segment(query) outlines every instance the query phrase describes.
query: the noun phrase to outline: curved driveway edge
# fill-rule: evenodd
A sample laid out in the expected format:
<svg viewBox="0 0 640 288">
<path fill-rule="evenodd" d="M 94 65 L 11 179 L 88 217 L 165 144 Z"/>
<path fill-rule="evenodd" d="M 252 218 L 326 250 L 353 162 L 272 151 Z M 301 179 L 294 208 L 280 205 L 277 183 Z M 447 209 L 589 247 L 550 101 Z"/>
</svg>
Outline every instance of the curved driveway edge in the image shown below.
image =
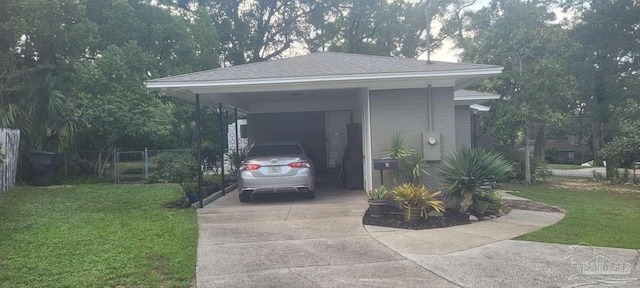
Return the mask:
<svg viewBox="0 0 640 288">
<path fill-rule="evenodd" d="M 333 189 L 318 191 L 316 200 L 289 199 L 240 203 L 235 191 L 198 211 L 199 234 L 196 274 L 198 287 L 458 287 L 386 247 L 371 237 L 362 225 L 362 217 L 367 208 L 365 192 Z"/>
<path fill-rule="evenodd" d="M 436 229 L 412 230 L 389 228 L 364 225 L 369 234 L 386 246 L 399 253 L 406 253 L 430 255 L 443 255 L 514 238 L 556 223 L 564 217 L 564 213 L 555 213 L 519 210 L 514 209 L 507 215 L 494 219 L 471 224 Z"/>
<path fill-rule="evenodd" d="M 628 287 L 640 287 L 640 250 L 594 247 L 587 245 L 566 245 L 508 240 L 556 223 L 564 217 L 564 213 L 531 211 L 512 209 L 510 213 L 502 217 L 476 223 L 445 228 L 420 230 L 410 230 L 364 225 L 367 232 L 387 247 L 441 277 L 462 287 L 599 287 L 603 286 Z M 620 269 L 628 269 L 623 271 L 603 271 L 602 267 Z M 507 194 L 505 198 L 524 200 Z M 598 268 L 593 271 L 584 271 L 591 268 Z M 615 264 L 606 266 L 607 262 Z"/>
</svg>

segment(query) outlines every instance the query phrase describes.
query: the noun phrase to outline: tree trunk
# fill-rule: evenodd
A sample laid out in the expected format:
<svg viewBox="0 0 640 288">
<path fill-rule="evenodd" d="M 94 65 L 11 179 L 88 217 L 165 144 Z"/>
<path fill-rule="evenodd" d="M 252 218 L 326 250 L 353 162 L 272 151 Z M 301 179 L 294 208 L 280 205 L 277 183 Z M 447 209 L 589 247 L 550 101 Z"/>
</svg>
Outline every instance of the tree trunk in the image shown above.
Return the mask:
<svg viewBox="0 0 640 288">
<path fill-rule="evenodd" d="M 546 125 L 540 125 L 538 126 L 535 137 L 534 156 L 543 159 L 545 158 L 546 137 Z"/>
<path fill-rule="evenodd" d="M 524 129 L 524 151 L 525 163 L 524 172 L 525 176 L 524 183 L 528 185 L 532 184 L 531 183 L 531 171 L 529 147 L 529 138 L 528 129 L 526 126 Z"/>
<path fill-rule="evenodd" d="M 617 163 L 615 163 L 615 159 L 612 157 L 605 157 L 606 165 L 606 179 L 609 180 L 614 180 L 615 176 L 618 176 L 617 169 Z"/>
<path fill-rule="evenodd" d="M 465 214 L 472 203 L 473 201 L 473 191 L 468 190 L 464 192 L 464 193 L 460 203 L 460 207 L 459 211 L 461 214 Z"/>
<path fill-rule="evenodd" d="M 594 166 L 603 166 L 602 157 L 599 152 L 600 152 L 602 145 L 602 137 L 601 124 L 599 120 L 595 120 L 592 125 L 592 152 L 594 159 Z"/>
</svg>

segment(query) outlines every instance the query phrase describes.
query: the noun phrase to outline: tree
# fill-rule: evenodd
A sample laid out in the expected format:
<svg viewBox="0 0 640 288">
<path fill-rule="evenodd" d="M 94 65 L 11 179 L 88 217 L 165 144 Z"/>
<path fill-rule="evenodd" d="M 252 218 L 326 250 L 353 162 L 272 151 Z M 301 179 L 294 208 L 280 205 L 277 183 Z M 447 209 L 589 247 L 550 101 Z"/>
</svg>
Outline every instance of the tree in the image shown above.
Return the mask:
<svg viewBox="0 0 640 288">
<path fill-rule="evenodd" d="M 615 115 L 616 115 L 614 120 L 616 131 L 616 137 L 606 145 L 603 152 L 607 157 L 614 158 L 620 163 L 626 164 L 625 167 L 635 167 L 636 162 L 640 159 L 640 103 L 636 100 L 632 99 L 627 99 L 625 107 L 611 107 Z M 637 99 L 640 95 L 635 95 Z"/>
<path fill-rule="evenodd" d="M 637 77 L 640 51 L 640 5 L 639 1 L 627 0 L 599 1 L 594 0 L 576 0 L 567 2 L 566 9 L 571 10 L 578 15 L 571 28 L 571 37 L 582 46 L 575 52 L 572 61 L 571 71 L 578 81 L 578 100 L 586 127 L 580 129 L 589 130 L 589 140 L 596 163 L 602 164 L 602 156 L 599 152 L 607 143 L 615 138 L 617 133 L 610 121 L 613 116 L 611 106 L 620 106 L 626 104 L 624 89 L 629 84 L 624 84 L 625 81 L 638 81 Z M 607 163 L 607 178 L 611 178 L 615 163 L 614 158 L 608 156 Z"/>
<path fill-rule="evenodd" d="M 495 64 L 505 67 L 503 73 L 489 83 L 487 88 L 497 91 L 502 97 L 501 107 L 491 113 L 501 112 L 495 119 L 500 119 L 498 130 L 522 131 L 525 150 L 525 183 L 531 183 L 529 143 L 533 131 L 544 132 L 545 127 L 561 120 L 570 107 L 573 80 L 563 65 L 564 54 L 572 46 L 561 26 L 550 23 L 554 18 L 547 5 L 541 1 L 493 0 L 488 6 L 474 13 L 468 14 L 469 20 L 462 29 L 471 35 L 458 40 L 458 46 L 464 50 L 461 56 L 464 62 Z M 544 137 L 539 137 L 542 141 L 536 145 L 544 142 Z"/>
<path fill-rule="evenodd" d="M 326 1 L 331 3 L 309 19 L 316 32 L 305 42 L 311 51 L 332 51 L 390 56 L 410 58 L 415 58 L 427 50 L 426 36 L 427 26 L 437 17 L 442 17 L 445 10 L 454 0 L 441 0 L 424 2 L 369 0 L 345 0 L 341 1 Z M 431 35 L 431 50 L 439 47 L 444 38 L 437 35 Z M 429 14 L 425 15 L 426 10 Z"/>
<path fill-rule="evenodd" d="M 280 57 L 285 53 L 290 52 L 294 45 L 301 42 L 308 36 L 310 32 L 307 22 L 307 18 L 324 4 L 324 1 L 302 0 L 276 0 L 262 1 L 240 0 L 201 0 L 197 1 L 162 1 L 187 10 L 197 7 L 205 10 L 211 15 L 221 43 L 221 54 L 226 64 L 231 65 L 242 64 L 248 62 L 258 62 Z"/>
</svg>

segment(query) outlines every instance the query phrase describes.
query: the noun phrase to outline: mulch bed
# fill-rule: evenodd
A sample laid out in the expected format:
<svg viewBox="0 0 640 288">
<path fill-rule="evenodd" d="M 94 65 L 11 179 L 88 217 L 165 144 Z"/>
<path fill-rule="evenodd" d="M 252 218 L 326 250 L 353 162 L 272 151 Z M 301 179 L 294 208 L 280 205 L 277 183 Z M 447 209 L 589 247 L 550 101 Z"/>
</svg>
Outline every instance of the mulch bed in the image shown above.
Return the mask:
<svg viewBox="0 0 640 288">
<path fill-rule="evenodd" d="M 376 218 L 370 216 L 369 210 L 367 210 L 363 218 L 363 224 L 368 225 L 408 229 L 418 230 L 438 228 L 448 227 L 460 225 L 469 224 L 468 215 L 464 215 L 452 210 L 447 210 L 442 217 L 436 216 L 429 216 L 428 219 L 420 219 L 417 223 L 412 224 L 404 222 L 402 210 L 397 208 L 387 206 L 384 217 Z"/>
<path fill-rule="evenodd" d="M 545 212 L 550 212 L 567 213 L 567 211 L 560 207 L 550 205 L 543 203 L 527 200 L 519 200 L 503 199 L 502 201 L 505 206 L 512 209 L 532 211 Z"/>
</svg>

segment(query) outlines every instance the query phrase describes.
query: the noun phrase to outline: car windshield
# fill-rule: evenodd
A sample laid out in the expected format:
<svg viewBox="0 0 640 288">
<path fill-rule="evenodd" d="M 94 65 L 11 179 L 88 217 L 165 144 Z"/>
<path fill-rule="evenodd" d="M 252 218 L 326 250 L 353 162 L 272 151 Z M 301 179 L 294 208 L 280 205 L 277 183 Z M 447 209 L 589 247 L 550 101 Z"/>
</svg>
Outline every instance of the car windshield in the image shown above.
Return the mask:
<svg viewBox="0 0 640 288">
<path fill-rule="evenodd" d="M 266 145 L 264 146 L 255 146 L 249 150 L 247 156 L 252 157 L 266 156 L 289 155 L 299 155 L 303 154 L 301 147 L 297 145 Z"/>
</svg>

